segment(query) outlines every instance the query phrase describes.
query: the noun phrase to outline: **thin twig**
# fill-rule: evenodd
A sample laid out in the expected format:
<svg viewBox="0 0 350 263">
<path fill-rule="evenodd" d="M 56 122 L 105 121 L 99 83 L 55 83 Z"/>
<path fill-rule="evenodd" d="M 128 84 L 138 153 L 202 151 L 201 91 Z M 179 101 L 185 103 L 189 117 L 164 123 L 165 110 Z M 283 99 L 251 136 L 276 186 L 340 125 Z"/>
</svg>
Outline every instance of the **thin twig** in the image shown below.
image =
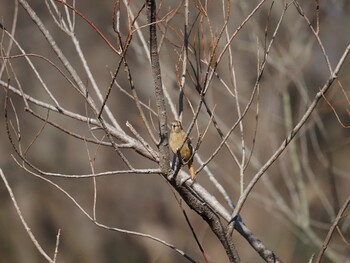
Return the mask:
<svg viewBox="0 0 350 263">
<path fill-rule="evenodd" d="M 334 231 L 342 217 L 342 215 L 350 203 L 350 195 L 349 195 L 343 205 L 340 209 L 333 223 L 330 228 L 320 250 L 317 257 L 315 261 L 315 263 L 317 263 L 321 262 L 321 260 L 327 248 Z"/>
<path fill-rule="evenodd" d="M 228 53 L 229 59 L 229 72 L 231 72 L 230 76 L 234 91 L 235 102 L 238 116 L 238 118 L 242 120 L 241 118 L 242 114 L 240 103 L 240 97 L 238 93 L 238 89 L 237 85 L 236 78 L 235 68 L 233 64 L 233 60 L 232 49 L 230 45 L 228 48 L 229 55 Z M 240 172 L 240 193 L 242 193 L 244 188 L 244 170 L 246 155 L 246 149 L 244 137 L 244 130 L 243 121 L 239 121 L 239 125 L 241 141 L 241 160 L 238 164 Z M 227 24 L 225 25 L 226 41 L 229 42 L 229 33 L 228 29 Z M 223 14 L 224 12 L 224 2 L 223 0 Z"/>
<path fill-rule="evenodd" d="M 55 0 L 55 1 L 60 3 L 66 6 L 77 14 L 84 20 L 95 30 L 108 46 L 112 50 L 117 54 L 120 55 L 120 52 L 114 48 L 114 47 L 107 39 L 97 27 L 82 13 L 74 7 L 75 6 L 70 5 L 63 0 Z"/>
<path fill-rule="evenodd" d="M 58 229 L 57 235 L 56 238 L 56 242 L 55 249 L 54 253 L 53 262 L 56 262 L 57 257 L 58 253 L 59 242 L 60 240 L 61 233 L 61 229 Z"/>
<path fill-rule="evenodd" d="M 49 113 L 51 112 L 47 111 L 47 115 L 45 121 L 44 121 L 42 126 L 32 140 L 28 145 L 26 149 L 24 150 L 23 155 L 25 156 L 27 152 L 28 152 L 31 147 L 39 137 L 41 135 L 45 128 L 47 123 L 48 117 L 49 119 Z"/>
<path fill-rule="evenodd" d="M 293 0 L 292 2 L 301 16 L 304 18 L 310 28 L 316 39 L 320 47 L 325 60 L 329 71 L 331 75 L 332 73 L 333 75 L 332 68 L 330 61 L 326 52 L 325 49 L 324 45 L 323 45 L 317 30 L 320 30 L 317 28 L 315 32 L 315 30 L 307 16 L 305 14 L 302 8 L 298 2 L 297 0 Z M 317 25 L 318 27 L 318 24 Z"/>
<path fill-rule="evenodd" d="M 158 155 L 152 148 L 143 138 L 135 129 L 128 121 L 126 124 L 126 125 L 135 136 L 137 139 L 145 148 L 153 157 L 154 159 L 158 159 Z"/>
<path fill-rule="evenodd" d="M 30 228 L 27 224 L 24 218 L 16 200 L 11 188 L 4 174 L 3 173 L 2 169 L 0 169 L 0 175 L 8 191 L 11 198 L 12 202 L 21 221 L 25 229 L 31 240 L 41 255 L 48 261 L 53 263 L 55 261 L 49 257 L 40 245 L 39 243 L 32 232 Z"/>
<path fill-rule="evenodd" d="M 201 252 L 206 263 L 208 263 L 207 257 L 203 247 L 202 246 L 192 225 L 182 204 L 182 199 L 179 199 L 176 194 L 174 190 L 171 187 L 171 190 L 175 199 L 179 206 L 185 218 L 186 222 L 189 227 L 194 238 Z M 170 187 L 170 184 L 169 185 Z"/>
<path fill-rule="evenodd" d="M 17 47 L 24 56 L 24 57 L 32 70 L 41 84 L 45 91 L 53 102 L 54 102 L 57 108 L 60 108 L 60 105 L 54 96 L 51 92 L 37 69 L 34 65 L 30 58 L 27 56 L 24 50 L 18 42 L 10 33 L 5 30 L 5 31 L 7 34 L 11 39 L 11 40 Z"/>
<path fill-rule="evenodd" d="M 14 4 L 14 11 L 13 18 L 12 22 L 11 29 L 8 33 L 12 36 L 14 36 L 16 31 L 17 26 L 18 14 L 18 9 L 19 11 L 18 5 L 19 7 L 18 1 L 15 1 Z M 13 43 L 13 41 L 11 37 L 10 40 L 7 46 L 7 49 L 5 50 L 4 51 L 2 47 L 4 34 L 1 34 L 1 48 L 0 53 L 1 51 L 1 56 L 6 57 L 8 57 L 9 56 L 12 49 Z M 2 77 L 3 73 L 6 68 L 6 61 L 4 61 L 1 66 L 0 69 L 0 78 Z M 5 31 L 6 29 L 0 23 L 2 31 Z"/>
<path fill-rule="evenodd" d="M 95 221 L 96 219 L 96 213 L 97 195 L 97 186 L 96 177 L 94 176 L 92 177 L 93 181 L 93 217 Z M 92 158 L 86 141 L 85 142 L 85 146 L 89 161 L 89 163 L 92 174 L 95 174 L 95 160 L 97 152 L 97 150 L 100 148 L 98 147 L 97 146 L 96 152 L 94 158 Z"/>
</svg>

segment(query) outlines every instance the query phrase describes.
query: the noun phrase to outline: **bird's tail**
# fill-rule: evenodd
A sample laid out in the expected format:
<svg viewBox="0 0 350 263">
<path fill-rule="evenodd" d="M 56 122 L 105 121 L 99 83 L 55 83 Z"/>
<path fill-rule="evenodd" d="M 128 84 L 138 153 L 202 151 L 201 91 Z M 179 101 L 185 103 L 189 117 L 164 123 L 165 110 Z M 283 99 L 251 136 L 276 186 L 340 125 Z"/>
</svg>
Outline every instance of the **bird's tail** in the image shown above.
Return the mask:
<svg viewBox="0 0 350 263">
<path fill-rule="evenodd" d="M 192 180 L 194 181 L 196 176 L 195 177 L 195 172 L 193 164 L 193 160 L 191 160 L 188 162 L 188 166 L 190 174 Z"/>
</svg>

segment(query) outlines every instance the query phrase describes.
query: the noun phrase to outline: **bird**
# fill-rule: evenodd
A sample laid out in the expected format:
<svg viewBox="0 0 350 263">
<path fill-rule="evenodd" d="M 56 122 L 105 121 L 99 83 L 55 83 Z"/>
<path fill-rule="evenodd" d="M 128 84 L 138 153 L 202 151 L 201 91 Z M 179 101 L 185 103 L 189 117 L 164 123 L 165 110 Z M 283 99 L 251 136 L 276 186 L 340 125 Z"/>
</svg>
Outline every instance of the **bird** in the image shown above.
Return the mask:
<svg viewBox="0 0 350 263">
<path fill-rule="evenodd" d="M 181 146 L 185 138 L 185 133 L 183 129 L 180 121 L 176 120 L 171 123 L 171 128 L 169 138 L 169 144 L 171 149 L 174 154 L 177 154 L 177 152 Z M 189 138 L 186 138 L 186 139 L 180 151 L 179 151 L 182 163 L 183 162 L 187 162 L 191 178 L 194 182 L 195 178 L 195 172 L 193 164 L 193 160 L 192 153 L 193 155 L 193 150 L 191 142 Z"/>
</svg>

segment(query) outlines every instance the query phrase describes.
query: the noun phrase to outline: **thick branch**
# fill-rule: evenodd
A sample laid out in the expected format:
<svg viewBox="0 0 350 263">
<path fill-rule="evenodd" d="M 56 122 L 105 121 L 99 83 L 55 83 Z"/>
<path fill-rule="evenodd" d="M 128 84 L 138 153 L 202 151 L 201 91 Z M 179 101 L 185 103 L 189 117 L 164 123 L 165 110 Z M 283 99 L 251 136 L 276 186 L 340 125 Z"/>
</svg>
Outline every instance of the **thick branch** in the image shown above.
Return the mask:
<svg viewBox="0 0 350 263">
<path fill-rule="evenodd" d="M 240 262 L 240 260 L 231 236 L 229 235 L 228 226 L 225 221 L 224 224 L 220 219 L 219 215 L 214 212 L 205 202 L 202 201 L 188 185 L 184 184 L 179 175 L 175 180 L 171 181 L 172 186 L 176 189 L 181 196 L 190 208 L 196 211 L 208 224 L 214 233 L 218 238 L 222 244 L 231 263 L 232 262 Z"/>
<path fill-rule="evenodd" d="M 167 124 L 166 105 L 163 90 L 161 77 L 161 73 L 159 61 L 159 57 L 157 47 L 156 26 L 154 22 L 156 21 L 156 5 L 154 0 L 148 0 L 147 2 L 148 20 L 150 24 L 150 46 L 151 60 L 152 74 L 154 82 L 155 94 L 157 109 L 158 113 L 159 129 L 160 140 L 158 145 L 159 149 L 159 162 L 160 168 L 163 174 L 167 175 L 171 173 L 170 168 L 170 156 L 168 144 L 168 131 Z"/>
</svg>

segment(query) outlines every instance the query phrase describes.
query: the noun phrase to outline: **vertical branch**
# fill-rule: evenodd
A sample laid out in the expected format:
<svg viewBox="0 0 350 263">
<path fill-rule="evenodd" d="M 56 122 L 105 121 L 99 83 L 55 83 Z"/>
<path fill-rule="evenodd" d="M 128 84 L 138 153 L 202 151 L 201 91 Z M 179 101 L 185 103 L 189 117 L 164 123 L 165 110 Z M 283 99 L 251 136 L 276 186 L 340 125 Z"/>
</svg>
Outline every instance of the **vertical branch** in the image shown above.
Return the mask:
<svg viewBox="0 0 350 263">
<path fill-rule="evenodd" d="M 295 141 L 291 141 L 289 149 L 290 149 L 290 155 L 292 163 L 292 168 L 295 175 L 296 184 L 298 200 L 298 208 L 297 206 L 299 218 L 296 220 L 302 220 L 306 226 L 308 225 L 310 220 L 309 215 L 309 209 L 307 199 L 306 188 L 304 182 L 304 177 L 301 165 L 301 161 L 298 155 L 297 143 Z M 282 96 L 283 100 L 284 114 L 284 120 L 287 132 L 288 131 L 292 130 L 293 126 L 293 120 L 291 107 L 291 101 L 290 96 L 286 90 Z"/>
<path fill-rule="evenodd" d="M 240 132 L 241 136 L 241 146 L 242 152 L 241 161 L 238 165 L 240 170 L 240 194 L 242 194 L 244 189 L 244 172 L 246 152 L 245 148 L 244 133 L 244 128 L 243 124 L 242 111 L 240 105 L 240 97 L 238 93 L 238 89 L 236 79 L 236 73 L 235 68 L 233 62 L 233 55 L 231 46 L 229 46 L 228 49 L 229 55 L 228 53 L 229 62 L 230 76 L 234 91 L 234 94 L 238 118 L 242 120 L 239 123 Z M 229 41 L 229 31 L 226 22 L 225 24 L 226 41 Z M 228 1 L 227 11 L 228 13 L 226 20 L 228 21 L 230 12 L 230 5 Z M 223 17 L 225 14 L 225 6 L 223 1 Z"/>
<path fill-rule="evenodd" d="M 185 0 L 184 9 L 185 7 L 185 19 L 184 32 L 183 55 L 181 81 L 180 85 L 179 104 L 179 120 L 182 120 L 183 112 L 183 98 L 185 85 L 186 79 L 187 64 L 188 56 L 188 30 L 189 18 L 188 20 L 189 14 L 189 4 L 188 0 Z"/>
<path fill-rule="evenodd" d="M 156 5 L 155 0 L 147 0 L 147 12 L 148 21 L 150 24 L 150 50 L 151 60 L 152 74 L 154 82 L 155 93 L 157 109 L 158 113 L 159 129 L 160 140 L 158 145 L 160 154 L 159 161 L 160 168 L 164 176 L 170 174 L 170 156 L 168 144 L 168 135 L 167 122 L 166 107 L 163 90 L 161 77 L 161 73 L 157 46 L 156 23 L 155 25 L 156 17 Z"/>
</svg>

